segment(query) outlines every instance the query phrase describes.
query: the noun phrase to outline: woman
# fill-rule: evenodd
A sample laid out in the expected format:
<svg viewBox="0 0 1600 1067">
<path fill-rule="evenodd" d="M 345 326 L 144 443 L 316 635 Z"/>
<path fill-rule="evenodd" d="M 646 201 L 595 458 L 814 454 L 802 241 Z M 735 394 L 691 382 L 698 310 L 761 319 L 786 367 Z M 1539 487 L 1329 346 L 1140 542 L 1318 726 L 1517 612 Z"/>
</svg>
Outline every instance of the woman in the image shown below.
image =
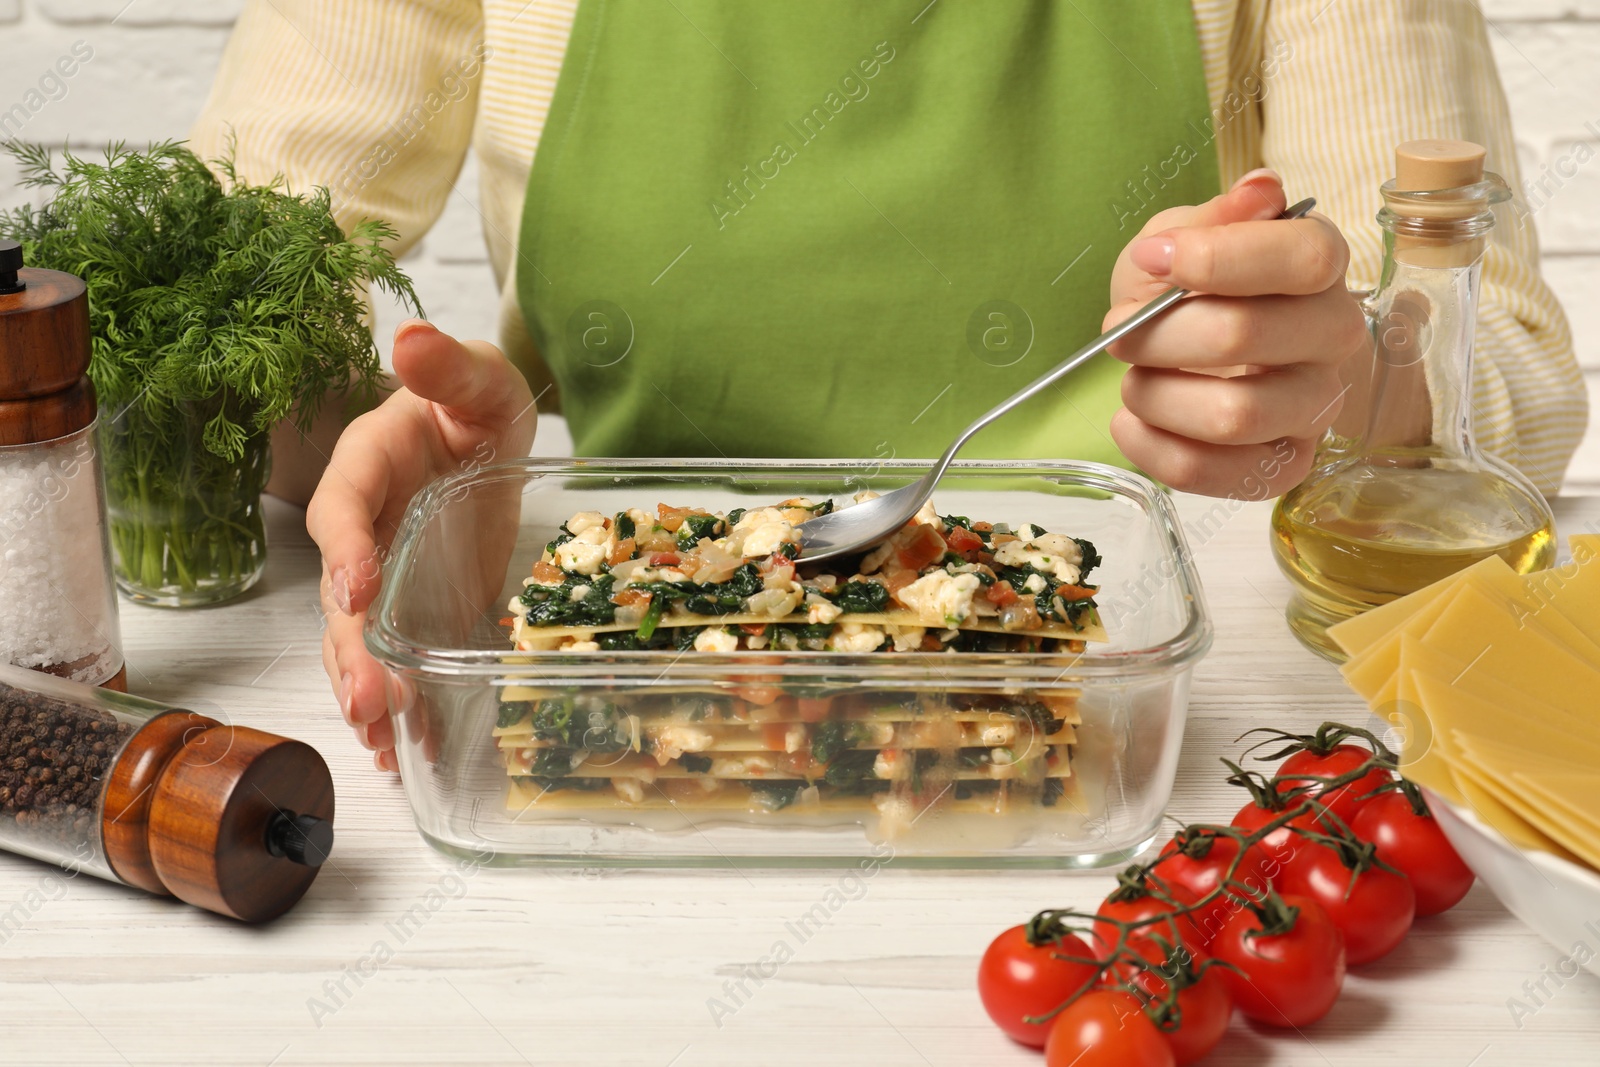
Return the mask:
<svg viewBox="0 0 1600 1067">
<path fill-rule="evenodd" d="M 378 588 L 375 561 L 411 495 L 435 474 L 487 457 L 524 455 L 533 438 L 534 406 L 566 413 L 580 454 L 914 456 L 937 454 L 955 429 L 1172 284 L 1203 293 L 1064 384 L 974 440 L 971 455 L 1084 457 L 1134 465 L 1177 488 L 1218 495 L 1277 494 L 1305 475 L 1316 439 L 1348 407 L 1368 342 L 1351 286 L 1376 282 L 1376 194 L 1397 143 L 1418 136 L 1463 137 L 1489 146 L 1491 168 L 1515 174 L 1509 128 L 1481 17 L 1468 0 L 899 0 L 792 4 L 697 0 L 258 1 L 245 8 L 194 141 L 217 153 L 231 128 L 242 173 L 332 187 L 344 222 L 375 215 L 398 225 L 403 251 L 438 216 L 470 141 L 484 169 L 480 214 L 506 300 L 501 351 L 409 321 L 398 329 L 393 360 L 403 388 L 343 434 L 307 516 L 326 563 L 326 662 L 344 713 L 382 766 L 394 766 L 380 673 L 361 648 L 361 615 Z M 1583 393 L 1562 314 L 1537 276 L 1533 234 L 1526 229 L 1492 252 L 1485 273 L 1478 404 L 1483 439 L 1552 491 L 1584 426 Z M 1328 214 L 1279 222 L 1287 185 L 1320 200 Z"/>
</svg>

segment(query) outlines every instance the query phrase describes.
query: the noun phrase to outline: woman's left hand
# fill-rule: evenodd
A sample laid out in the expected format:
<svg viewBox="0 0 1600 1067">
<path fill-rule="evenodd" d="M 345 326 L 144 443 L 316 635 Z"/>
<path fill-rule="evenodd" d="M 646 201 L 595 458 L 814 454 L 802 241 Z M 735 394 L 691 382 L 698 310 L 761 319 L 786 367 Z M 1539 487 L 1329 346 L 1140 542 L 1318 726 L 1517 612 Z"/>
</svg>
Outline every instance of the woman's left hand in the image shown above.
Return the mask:
<svg viewBox="0 0 1600 1067">
<path fill-rule="evenodd" d="M 1261 500 L 1291 489 L 1308 473 L 1316 444 L 1343 405 L 1342 365 L 1371 342 L 1362 310 L 1344 286 L 1349 247 L 1333 222 L 1315 212 L 1302 220 L 1277 220 L 1287 203 L 1280 179 L 1271 171 L 1255 171 L 1205 205 L 1169 209 L 1154 216 L 1118 259 L 1111 285 L 1112 305 L 1104 324 L 1107 330 L 1173 285 L 1198 293 L 1110 349 L 1113 355 L 1131 365 L 1122 384 L 1123 408 L 1112 419 L 1111 434 L 1128 460 L 1175 490 Z"/>
</svg>

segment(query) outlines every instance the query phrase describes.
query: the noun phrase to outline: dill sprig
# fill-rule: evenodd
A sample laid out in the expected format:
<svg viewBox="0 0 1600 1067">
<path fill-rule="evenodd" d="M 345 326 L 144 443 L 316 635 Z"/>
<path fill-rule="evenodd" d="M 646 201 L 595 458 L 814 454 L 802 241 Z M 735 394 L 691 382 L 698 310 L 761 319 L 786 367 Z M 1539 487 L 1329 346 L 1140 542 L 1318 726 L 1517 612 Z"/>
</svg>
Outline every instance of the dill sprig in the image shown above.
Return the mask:
<svg viewBox="0 0 1600 1067">
<path fill-rule="evenodd" d="M 90 371 L 103 409 L 118 415 L 136 406 L 156 429 L 179 417 L 179 402 L 221 401 L 205 425 L 204 446 L 220 458 L 239 459 L 247 439 L 291 415 L 304 430 L 330 390 L 352 386 L 356 403 L 371 403 L 382 374 L 378 354 L 365 321 L 367 286 L 377 285 L 420 312 L 413 286 L 384 246 L 396 233 L 383 221 L 362 221 L 346 236 L 334 221 L 325 187 L 303 196 L 289 194 L 280 178 L 261 186 L 240 181 L 230 157 L 213 161 L 223 180 L 182 143 L 163 142 L 142 153 L 112 144 L 101 163 L 66 153 L 59 170 L 44 146 L 13 143 L 6 146 L 20 164 L 23 185 L 51 190 L 51 201 L 40 211 L 27 206 L 0 215 L 0 233 L 22 241 L 29 264 L 79 275 L 88 285 L 94 351 Z"/>
<path fill-rule="evenodd" d="M 98 393 L 112 535 L 120 574 L 137 590 L 176 589 L 180 595 L 255 577 L 264 553 L 258 498 L 267 473 L 266 434 L 285 417 L 306 431 L 330 392 L 349 389 L 352 405 L 371 405 L 382 377 L 378 354 L 365 320 L 369 288 L 376 285 L 421 314 L 413 286 L 384 245 L 397 234 L 383 221 L 362 221 L 345 234 L 333 218 L 327 189 L 293 195 L 280 178 L 260 186 L 241 181 L 230 156 L 207 163 L 177 141 L 158 143 L 141 152 L 116 143 L 98 161 L 64 153 L 58 167 L 47 147 L 11 142 L 5 146 L 20 164 L 23 185 L 48 190 L 48 204 L 0 213 L 0 234 L 21 240 L 29 264 L 83 277 L 88 289 L 93 353 L 89 372 Z"/>
</svg>

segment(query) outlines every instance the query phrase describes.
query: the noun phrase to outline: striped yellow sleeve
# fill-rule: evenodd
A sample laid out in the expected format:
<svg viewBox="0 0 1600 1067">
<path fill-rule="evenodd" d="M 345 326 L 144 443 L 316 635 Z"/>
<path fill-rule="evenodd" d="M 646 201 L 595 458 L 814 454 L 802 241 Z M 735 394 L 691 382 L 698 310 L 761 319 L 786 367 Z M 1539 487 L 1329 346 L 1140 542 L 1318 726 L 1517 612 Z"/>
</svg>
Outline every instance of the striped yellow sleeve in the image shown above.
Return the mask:
<svg viewBox="0 0 1600 1067">
<path fill-rule="evenodd" d="M 236 139 L 236 162 L 242 177 L 257 183 L 281 174 L 296 191 L 322 185 L 331 189 L 337 220 L 345 227 L 366 218 L 387 220 L 399 231 L 397 255 L 416 242 L 439 216 L 455 182 L 472 135 L 478 88 L 489 51 L 483 42 L 482 12 L 479 0 L 250 0 L 238 19 L 207 102 L 190 135 L 193 148 L 208 159 L 225 153 L 230 135 Z"/>
<path fill-rule="evenodd" d="M 1351 242 L 1350 284 L 1370 288 L 1377 280 L 1383 250 L 1374 216 L 1381 205 L 1378 187 L 1392 175 L 1394 146 L 1419 137 L 1462 138 L 1487 146 L 1490 167 L 1521 189 L 1508 111 L 1479 7 L 1466 0 L 1238 0 L 1231 30 L 1230 82 L 1237 83 L 1260 69 L 1264 57 L 1279 57 L 1271 76 L 1261 81 L 1259 122 L 1247 116 L 1217 141 L 1226 178 L 1258 164 L 1274 167 L 1284 176 L 1291 198 L 1313 194 Z M 1557 491 L 1587 424 L 1587 397 L 1565 316 L 1539 274 L 1537 236 L 1525 212 L 1505 210 L 1485 262 L 1477 343 L 1476 418 L 1480 444 L 1516 465 L 1548 494 Z M 1217 0 L 1196 0 L 1197 14 Z"/>
</svg>

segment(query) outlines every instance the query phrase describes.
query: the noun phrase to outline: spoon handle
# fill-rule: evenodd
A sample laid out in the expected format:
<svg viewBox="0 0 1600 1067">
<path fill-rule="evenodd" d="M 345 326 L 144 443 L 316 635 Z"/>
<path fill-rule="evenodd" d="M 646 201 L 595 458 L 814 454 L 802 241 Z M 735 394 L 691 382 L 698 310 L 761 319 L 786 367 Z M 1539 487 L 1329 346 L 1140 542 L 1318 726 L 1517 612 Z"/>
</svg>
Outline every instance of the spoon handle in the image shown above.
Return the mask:
<svg viewBox="0 0 1600 1067">
<path fill-rule="evenodd" d="M 1131 316 L 1084 347 L 1047 373 L 977 419 L 958 436 L 925 479 L 928 483 L 936 482 L 965 443 L 981 429 L 1046 389 L 1096 355 L 1165 312 L 1187 295 L 1187 290 L 1172 288 L 1150 301 Z M 1286 209 L 1278 218 L 1289 220 L 1301 218 L 1315 208 L 1316 200 L 1308 198 Z"/>
</svg>

